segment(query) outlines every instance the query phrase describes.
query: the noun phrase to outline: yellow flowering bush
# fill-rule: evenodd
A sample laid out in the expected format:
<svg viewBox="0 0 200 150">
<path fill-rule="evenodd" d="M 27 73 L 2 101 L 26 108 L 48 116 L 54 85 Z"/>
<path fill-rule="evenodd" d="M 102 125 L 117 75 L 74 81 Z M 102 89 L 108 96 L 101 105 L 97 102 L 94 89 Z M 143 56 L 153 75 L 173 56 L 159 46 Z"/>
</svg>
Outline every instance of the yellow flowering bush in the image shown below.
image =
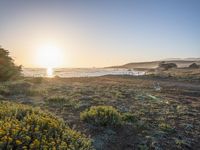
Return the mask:
<svg viewBox="0 0 200 150">
<path fill-rule="evenodd" d="M 88 123 L 98 126 L 114 126 L 122 124 L 122 117 L 120 113 L 114 107 L 110 106 L 93 106 L 89 108 L 91 109 L 87 109 L 80 114 L 80 119 Z"/>
<path fill-rule="evenodd" d="M 91 140 L 90 140 L 83 135 L 78 132 L 71 129 L 61 120 L 60 120 L 51 114 L 46 112 L 46 113 L 37 108 L 33 108 L 25 105 L 2 101 L 0 104 L 0 149 L 15 149 L 19 150 L 24 149 L 47 149 L 64 150 L 68 149 L 73 150 L 92 150 Z"/>
</svg>

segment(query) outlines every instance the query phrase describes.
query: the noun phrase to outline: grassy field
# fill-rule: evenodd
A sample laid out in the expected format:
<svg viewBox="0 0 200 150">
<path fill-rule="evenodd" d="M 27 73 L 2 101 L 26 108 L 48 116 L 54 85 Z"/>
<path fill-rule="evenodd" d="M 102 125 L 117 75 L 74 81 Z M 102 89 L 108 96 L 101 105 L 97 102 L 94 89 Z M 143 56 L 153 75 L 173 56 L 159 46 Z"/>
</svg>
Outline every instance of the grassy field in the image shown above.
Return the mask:
<svg viewBox="0 0 200 150">
<path fill-rule="evenodd" d="M 100 150 L 126 150 L 139 149 L 143 150 L 152 149 L 200 149 L 200 80 L 180 80 L 174 77 L 161 78 L 152 75 L 139 77 L 127 76 L 111 76 L 83 78 L 26 78 L 16 81 L 5 82 L 0 84 L 0 97 L 1 101 L 7 101 L 23 104 L 34 109 L 40 109 L 49 112 L 62 120 L 72 129 L 78 131 L 90 138 L 95 149 Z"/>
</svg>

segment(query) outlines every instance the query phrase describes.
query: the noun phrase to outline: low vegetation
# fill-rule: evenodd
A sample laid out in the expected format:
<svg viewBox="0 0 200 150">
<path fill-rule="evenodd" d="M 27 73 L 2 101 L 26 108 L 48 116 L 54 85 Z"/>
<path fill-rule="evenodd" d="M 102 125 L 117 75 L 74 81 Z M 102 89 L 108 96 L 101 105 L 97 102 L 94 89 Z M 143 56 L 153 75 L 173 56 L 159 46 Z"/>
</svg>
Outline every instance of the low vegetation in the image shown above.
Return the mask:
<svg viewBox="0 0 200 150">
<path fill-rule="evenodd" d="M 199 83 L 195 80 L 181 80 L 174 78 L 163 78 L 147 76 L 138 77 L 124 76 L 103 76 L 105 77 L 82 78 L 43 78 L 41 82 L 34 81 L 38 79 L 26 78 L 14 81 L 0 82 L 0 98 L 7 102 L 0 102 L 0 117 L 7 116 L 1 119 L 1 123 L 0 127 L 10 135 L 13 134 L 12 139 L 18 140 L 17 143 L 20 144 L 20 141 L 25 144 L 24 136 L 18 136 L 14 134 L 8 128 L 17 128 L 14 123 L 20 123 L 19 129 L 23 126 L 29 130 L 30 134 L 33 134 L 35 140 L 39 137 L 46 137 L 49 144 L 52 142 L 48 137 L 53 134 L 57 135 L 63 128 L 68 135 L 69 132 L 69 138 L 75 139 L 74 144 L 78 141 L 76 137 L 78 131 L 91 138 L 93 147 L 98 150 L 108 150 L 113 149 L 117 150 L 126 149 L 199 149 L 200 119 L 200 106 L 199 108 L 200 90 Z M 44 122 L 48 123 L 48 131 L 42 130 L 33 133 L 26 125 L 28 116 L 31 116 L 31 124 L 42 126 Z M 79 137 L 90 143 L 85 145 L 91 145 L 91 141 L 87 139 L 84 135 L 78 133 Z M 52 119 L 57 125 L 52 127 Z M 58 117 L 63 119 L 65 123 L 61 120 L 57 119 L 54 115 Z M 178 70 L 176 69 L 169 69 L 167 72 Z M 25 133 L 20 130 L 19 135 Z M 45 118 L 43 123 L 40 118 Z M 13 125 L 8 126 L 6 122 Z M 52 115 L 45 112 L 52 112 Z M 3 126 L 3 122 L 8 127 Z M 54 128 L 54 132 L 49 128 Z M 71 132 L 75 133 L 72 136 Z M 23 105 L 19 103 L 28 104 Z"/>
<path fill-rule="evenodd" d="M 80 116 L 81 120 L 82 120 L 93 125 L 100 126 L 116 126 L 122 124 L 122 119 L 121 115 L 116 109 L 111 106 L 92 106 L 91 108 L 86 110 L 80 114 Z"/>
<path fill-rule="evenodd" d="M 134 115 L 132 113 L 126 112 L 128 113 L 123 113 L 122 118 L 122 120 L 126 123 L 136 123 L 138 120 L 138 118 Z"/>
<path fill-rule="evenodd" d="M 76 149 L 85 150 L 92 150 L 91 141 L 81 134 L 69 128 L 63 121 L 48 113 L 46 113 L 36 108 L 33 108 L 29 106 L 14 103 L 6 102 L 0 102 L 0 149 L 19 149 L 17 150 L 26 149 L 63 149 L 78 150 Z"/>
<path fill-rule="evenodd" d="M 51 97 L 46 100 L 47 105 L 52 106 L 56 107 L 55 106 L 61 107 L 65 107 L 64 106 L 67 102 L 67 101 L 64 97 L 60 97 L 56 96 L 58 97 Z"/>
<path fill-rule="evenodd" d="M 41 84 L 43 82 L 44 78 L 42 77 L 35 77 L 33 78 L 28 78 L 27 80 L 32 83 L 37 84 Z"/>
<path fill-rule="evenodd" d="M 136 116 L 129 112 L 123 113 L 111 106 L 93 106 L 80 113 L 80 119 L 85 122 L 96 126 L 103 126 L 107 127 L 107 126 L 111 127 L 116 126 L 114 127 L 128 123 L 135 123 L 139 120 L 136 117 Z"/>
</svg>

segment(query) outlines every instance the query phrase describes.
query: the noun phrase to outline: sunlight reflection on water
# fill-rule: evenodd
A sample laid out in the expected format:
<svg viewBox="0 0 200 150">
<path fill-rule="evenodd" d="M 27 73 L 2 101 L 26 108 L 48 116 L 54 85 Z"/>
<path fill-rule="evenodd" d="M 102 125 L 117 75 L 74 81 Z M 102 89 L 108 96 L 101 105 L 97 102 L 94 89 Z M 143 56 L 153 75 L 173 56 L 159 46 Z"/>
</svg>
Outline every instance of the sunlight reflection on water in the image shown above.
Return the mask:
<svg viewBox="0 0 200 150">
<path fill-rule="evenodd" d="M 131 70 L 120 68 L 121 69 L 111 68 L 55 68 L 50 68 L 44 69 L 46 68 L 23 68 L 23 72 L 24 76 L 29 77 L 52 77 L 56 76 L 63 77 L 92 77 L 108 75 L 129 75 L 136 76 L 143 75 L 146 73 L 142 71 L 139 71 Z"/>
<path fill-rule="evenodd" d="M 47 68 L 46 73 L 47 73 L 47 77 L 53 77 L 54 70 L 52 69 L 54 68 Z"/>
</svg>

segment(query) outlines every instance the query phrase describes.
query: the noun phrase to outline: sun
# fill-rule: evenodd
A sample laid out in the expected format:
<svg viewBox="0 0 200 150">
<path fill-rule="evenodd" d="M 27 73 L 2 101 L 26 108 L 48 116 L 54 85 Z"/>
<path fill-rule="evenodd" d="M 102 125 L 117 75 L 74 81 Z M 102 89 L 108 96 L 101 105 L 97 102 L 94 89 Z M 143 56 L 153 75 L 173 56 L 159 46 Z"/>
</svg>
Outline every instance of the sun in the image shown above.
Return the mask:
<svg viewBox="0 0 200 150">
<path fill-rule="evenodd" d="M 47 69 L 47 76 L 51 77 L 52 75 L 53 77 L 53 68 L 59 67 L 62 63 L 63 57 L 63 53 L 61 49 L 54 45 L 51 45 L 50 44 L 42 46 L 37 49 L 37 57 L 36 57 L 38 65 L 41 67 L 43 67 Z"/>
</svg>

